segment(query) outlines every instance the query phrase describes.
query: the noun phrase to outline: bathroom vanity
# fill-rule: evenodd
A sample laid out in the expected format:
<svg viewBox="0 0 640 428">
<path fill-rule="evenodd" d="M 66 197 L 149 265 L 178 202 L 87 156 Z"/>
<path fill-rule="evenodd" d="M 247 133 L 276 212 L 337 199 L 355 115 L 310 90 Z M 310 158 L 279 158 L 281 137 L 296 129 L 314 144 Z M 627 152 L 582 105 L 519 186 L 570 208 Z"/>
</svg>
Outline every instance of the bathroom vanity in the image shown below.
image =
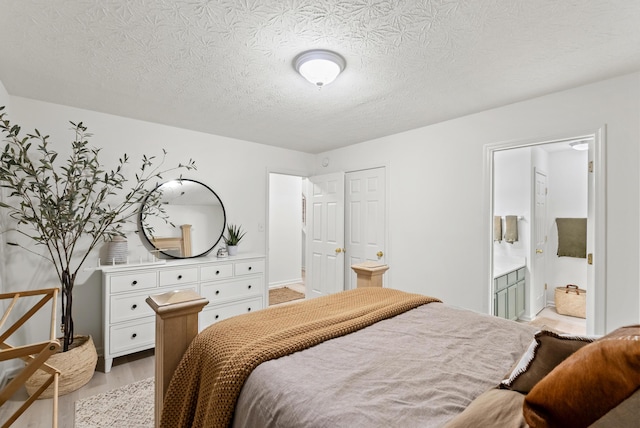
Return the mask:
<svg viewBox="0 0 640 428">
<path fill-rule="evenodd" d="M 494 307 L 494 315 L 511 320 L 516 320 L 525 312 L 526 294 L 526 262 L 524 258 L 514 258 L 512 259 L 500 259 L 495 261 L 494 266 L 493 297 Z"/>
</svg>

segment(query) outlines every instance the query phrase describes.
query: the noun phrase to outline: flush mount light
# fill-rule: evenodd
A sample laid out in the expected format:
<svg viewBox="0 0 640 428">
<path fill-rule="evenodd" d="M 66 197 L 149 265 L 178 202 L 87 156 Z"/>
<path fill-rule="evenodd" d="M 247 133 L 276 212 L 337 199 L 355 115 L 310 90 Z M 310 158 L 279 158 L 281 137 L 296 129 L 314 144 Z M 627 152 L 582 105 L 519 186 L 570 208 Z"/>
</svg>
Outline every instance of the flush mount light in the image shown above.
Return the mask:
<svg viewBox="0 0 640 428">
<path fill-rule="evenodd" d="M 329 84 L 334 81 L 337 76 L 344 70 L 346 63 L 343 57 L 336 53 L 328 50 L 308 50 L 296 56 L 293 62 L 294 67 L 306 80 L 320 88 Z"/>
<path fill-rule="evenodd" d="M 589 146 L 589 144 L 588 146 L 589 140 L 577 140 L 579 141 L 574 141 L 569 143 L 569 144 L 574 150 L 583 151 L 588 150 Z"/>
</svg>

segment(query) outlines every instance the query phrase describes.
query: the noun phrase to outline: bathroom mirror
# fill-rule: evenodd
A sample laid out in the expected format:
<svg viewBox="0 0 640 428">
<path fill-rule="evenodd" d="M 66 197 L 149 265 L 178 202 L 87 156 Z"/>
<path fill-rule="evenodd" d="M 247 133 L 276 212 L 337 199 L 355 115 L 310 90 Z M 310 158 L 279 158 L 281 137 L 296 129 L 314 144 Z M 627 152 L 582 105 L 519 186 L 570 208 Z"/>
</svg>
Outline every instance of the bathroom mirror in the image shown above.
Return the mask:
<svg viewBox="0 0 640 428">
<path fill-rule="evenodd" d="M 175 258 L 191 258 L 205 255 L 215 247 L 222 237 L 225 228 L 226 218 L 225 210 L 221 200 L 213 190 L 204 184 L 194 180 L 186 179 L 176 179 L 159 185 L 147 195 L 140 210 L 139 225 L 147 241 L 157 250 L 164 255 Z"/>
</svg>

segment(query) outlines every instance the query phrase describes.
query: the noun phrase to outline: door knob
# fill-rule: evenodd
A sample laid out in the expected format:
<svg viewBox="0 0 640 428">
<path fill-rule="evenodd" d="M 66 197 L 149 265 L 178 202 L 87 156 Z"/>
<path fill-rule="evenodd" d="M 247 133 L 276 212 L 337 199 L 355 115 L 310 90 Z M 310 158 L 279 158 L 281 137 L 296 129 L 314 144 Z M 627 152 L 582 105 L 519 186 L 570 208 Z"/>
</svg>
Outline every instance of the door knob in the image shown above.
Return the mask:
<svg viewBox="0 0 640 428">
<path fill-rule="evenodd" d="M 377 255 L 378 258 L 382 258 L 384 255 L 385 254 L 381 251 L 378 251 L 376 255 Z"/>
<path fill-rule="evenodd" d="M 543 252 L 543 250 L 541 249 L 536 249 L 536 254 L 542 254 Z"/>
<path fill-rule="evenodd" d="M 346 249 L 340 248 L 336 248 L 335 252 L 337 253 L 346 252 Z"/>
</svg>

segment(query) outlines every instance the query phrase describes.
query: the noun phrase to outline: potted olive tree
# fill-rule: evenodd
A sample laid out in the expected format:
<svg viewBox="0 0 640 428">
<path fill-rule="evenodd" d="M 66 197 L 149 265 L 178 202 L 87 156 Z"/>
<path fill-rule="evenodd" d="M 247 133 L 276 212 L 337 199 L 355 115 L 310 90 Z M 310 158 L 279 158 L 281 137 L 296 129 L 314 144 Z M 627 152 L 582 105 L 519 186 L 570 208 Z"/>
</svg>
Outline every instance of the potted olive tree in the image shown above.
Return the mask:
<svg viewBox="0 0 640 428">
<path fill-rule="evenodd" d="M 143 156 L 134 179 L 123 175 L 130 158 L 124 153 L 114 169 L 105 169 L 99 160 L 100 149 L 89 147 L 87 127 L 80 123 L 70 123 L 75 136 L 71 144 L 71 153 L 65 160 L 61 160 L 49 141 L 49 136 L 38 131 L 22 136 L 20 127 L 11 123 L 5 116 L 4 107 L 0 107 L 0 132 L 5 143 L 0 155 L 0 185 L 7 195 L 6 200 L 0 200 L 0 209 L 7 209 L 17 240 L 8 244 L 21 247 L 51 262 L 59 280 L 61 289 L 61 303 L 62 355 L 74 348 L 74 334 L 73 309 L 73 290 L 79 270 L 97 244 L 123 235 L 122 226 L 135 217 L 149 187 L 162 178 L 162 173 L 196 169 L 193 161 L 162 170 L 166 153 L 160 158 Z M 27 248 L 27 241 L 43 248 L 42 252 Z M 60 393 L 69 392 L 64 390 L 65 374 L 61 373 Z M 159 206 L 154 212 L 162 217 L 164 210 Z M 95 361 L 86 382 L 92 377 Z"/>
</svg>

